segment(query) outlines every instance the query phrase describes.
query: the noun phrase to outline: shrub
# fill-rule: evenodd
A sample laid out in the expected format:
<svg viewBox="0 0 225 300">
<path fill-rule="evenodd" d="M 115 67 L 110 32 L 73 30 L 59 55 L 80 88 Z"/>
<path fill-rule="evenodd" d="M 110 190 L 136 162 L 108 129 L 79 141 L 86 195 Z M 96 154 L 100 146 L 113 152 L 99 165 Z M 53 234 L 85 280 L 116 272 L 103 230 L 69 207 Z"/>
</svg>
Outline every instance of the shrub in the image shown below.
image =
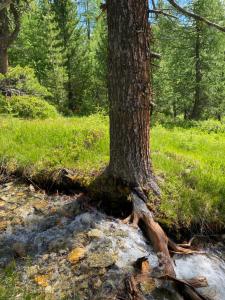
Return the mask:
<svg viewBox="0 0 225 300">
<path fill-rule="evenodd" d="M 36 77 L 33 69 L 29 67 L 23 67 L 17 66 L 13 68 L 10 68 L 7 74 L 5 75 L 1 75 L 0 78 L 0 88 L 4 90 L 11 90 L 11 91 L 15 90 L 17 94 L 24 94 L 33 95 L 41 97 L 47 97 L 51 96 L 51 95 L 45 87 L 41 85 Z"/>
<path fill-rule="evenodd" d="M 26 96 L 0 97 L 0 113 L 9 114 L 11 114 L 17 117 L 28 119 L 32 119 L 39 118 L 39 119 L 54 118 L 58 115 L 56 108 L 44 100 L 40 98 L 34 96 L 30 96 L 26 95 Z"/>
</svg>

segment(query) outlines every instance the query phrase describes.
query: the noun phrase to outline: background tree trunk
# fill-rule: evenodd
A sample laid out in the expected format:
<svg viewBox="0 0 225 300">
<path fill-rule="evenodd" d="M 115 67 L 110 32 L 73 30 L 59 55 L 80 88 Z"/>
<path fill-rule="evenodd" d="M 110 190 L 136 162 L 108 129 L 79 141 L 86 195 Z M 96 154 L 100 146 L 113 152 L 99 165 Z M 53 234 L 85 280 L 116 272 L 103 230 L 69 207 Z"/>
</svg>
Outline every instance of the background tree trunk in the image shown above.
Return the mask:
<svg viewBox="0 0 225 300">
<path fill-rule="evenodd" d="M 1 48 L 0 48 L 0 73 L 2 74 L 6 74 L 8 71 L 8 54 L 7 49 Z"/>
<path fill-rule="evenodd" d="M 202 110 L 202 103 L 203 99 L 202 98 L 203 96 L 201 84 L 202 79 L 201 62 L 200 51 L 201 53 L 201 39 L 200 35 L 201 31 L 199 22 L 197 20 L 196 25 L 196 35 L 195 54 L 195 70 L 196 68 L 195 77 L 196 81 L 195 82 L 195 99 L 194 104 L 191 115 L 191 119 L 195 119 L 196 120 L 200 119 Z"/>
<path fill-rule="evenodd" d="M 148 10 L 148 0 L 108 0 L 107 4 L 109 63 L 109 82 L 110 122 L 110 155 L 109 174 L 115 178 L 134 186 L 149 187 L 156 191 L 158 190 L 152 171 L 150 156 L 149 141 L 150 117 L 151 86 L 150 83 L 150 60 L 149 37 Z"/>
</svg>

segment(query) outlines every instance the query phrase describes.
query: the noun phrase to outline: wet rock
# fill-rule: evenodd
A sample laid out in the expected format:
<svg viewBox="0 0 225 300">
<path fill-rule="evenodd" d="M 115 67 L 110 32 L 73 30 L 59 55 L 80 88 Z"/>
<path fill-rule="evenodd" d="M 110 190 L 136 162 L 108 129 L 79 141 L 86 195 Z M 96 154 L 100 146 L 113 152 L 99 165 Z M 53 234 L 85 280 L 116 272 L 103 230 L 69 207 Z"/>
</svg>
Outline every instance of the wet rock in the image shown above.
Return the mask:
<svg viewBox="0 0 225 300">
<path fill-rule="evenodd" d="M 108 267 L 114 264 L 116 261 L 118 257 L 116 253 L 114 252 L 108 252 L 108 253 L 104 251 L 100 251 L 98 252 L 90 253 L 87 259 L 87 264 L 92 268 L 101 268 Z"/>
<path fill-rule="evenodd" d="M 63 238 L 59 238 L 50 242 L 48 246 L 48 250 L 51 252 L 57 252 L 62 249 L 66 249 L 69 245 L 69 244 L 68 240 L 62 237 Z"/>
<path fill-rule="evenodd" d="M 67 258 L 70 263 L 74 264 L 76 263 L 85 256 L 86 250 L 85 248 L 79 248 L 79 247 L 74 249 L 69 253 Z"/>
<path fill-rule="evenodd" d="M 87 233 L 88 237 L 95 238 L 102 238 L 104 236 L 103 232 L 97 229 L 93 229 Z"/>
<path fill-rule="evenodd" d="M 47 287 L 49 284 L 48 279 L 49 281 L 49 276 L 47 275 L 36 275 L 34 279 L 34 280 L 38 285 L 43 287 Z"/>
</svg>

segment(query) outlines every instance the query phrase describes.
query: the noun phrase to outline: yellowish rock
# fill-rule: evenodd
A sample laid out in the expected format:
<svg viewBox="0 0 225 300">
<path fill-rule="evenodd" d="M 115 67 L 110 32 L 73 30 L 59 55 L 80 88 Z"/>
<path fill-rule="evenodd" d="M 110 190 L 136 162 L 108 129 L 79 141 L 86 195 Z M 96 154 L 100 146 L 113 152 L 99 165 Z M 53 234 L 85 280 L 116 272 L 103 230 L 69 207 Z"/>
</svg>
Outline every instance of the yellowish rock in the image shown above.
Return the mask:
<svg viewBox="0 0 225 300">
<path fill-rule="evenodd" d="M 0 207 L 6 206 L 5 205 L 5 201 L 0 200 Z"/>
<path fill-rule="evenodd" d="M 34 279 L 37 284 L 43 287 L 47 287 L 49 285 L 48 281 L 49 277 L 48 275 L 36 275 Z"/>
<path fill-rule="evenodd" d="M 91 230 L 87 233 L 88 237 L 96 238 L 100 238 L 103 237 L 103 232 L 97 229 L 93 229 Z"/>
<path fill-rule="evenodd" d="M 68 254 L 68 258 L 67 256 L 69 262 L 73 264 L 77 263 L 78 261 L 84 257 L 86 251 L 85 248 L 82 248 L 78 247 L 74 249 Z"/>
<path fill-rule="evenodd" d="M 8 222 L 6 221 L 0 221 L 0 231 L 3 230 L 5 230 L 7 228 L 8 224 Z"/>
<path fill-rule="evenodd" d="M 37 202 L 36 200 L 33 204 L 33 207 L 37 210 L 41 210 L 45 209 L 48 205 L 48 202 L 44 200 L 38 200 Z"/>
</svg>

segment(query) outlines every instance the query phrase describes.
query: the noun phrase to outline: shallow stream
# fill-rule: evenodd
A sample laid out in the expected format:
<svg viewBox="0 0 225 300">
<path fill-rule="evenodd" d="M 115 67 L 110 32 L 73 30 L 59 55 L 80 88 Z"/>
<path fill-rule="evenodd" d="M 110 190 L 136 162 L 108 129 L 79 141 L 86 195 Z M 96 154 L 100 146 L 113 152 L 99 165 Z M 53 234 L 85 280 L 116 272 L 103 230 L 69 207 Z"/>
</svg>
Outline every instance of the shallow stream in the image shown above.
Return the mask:
<svg viewBox="0 0 225 300">
<path fill-rule="evenodd" d="M 157 258 L 151 246 L 146 240 L 141 231 L 123 223 L 102 213 L 81 206 L 83 194 L 78 194 L 74 196 L 56 195 L 48 196 L 42 191 L 35 191 L 32 186 L 18 185 L 8 183 L 0 187 L 0 265 L 2 269 L 13 260 L 17 261 L 15 271 L 19 278 L 19 286 L 23 289 L 31 290 L 35 289 L 46 295 L 47 299 L 73 299 L 86 300 L 101 299 L 116 299 L 117 295 L 124 289 L 124 279 L 134 272 L 133 263 L 140 257 L 147 256 L 152 269 L 157 267 Z M 218 243 L 207 245 L 202 249 L 205 253 L 185 256 L 176 254 L 173 258 L 176 272 L 178 279 L 187 279 L 198 276 L 206 276 L 209 286 L 197 290 L 209 300 L 225 300 L 225 253 L 224 236 L 221 236 Z M 147 299 L 158 300 L 170 300 L 183 299 L 172 287 L 171 283 L 166 283 L 159 280 L 151 280 L 140 287 Z"/>
</svg>

